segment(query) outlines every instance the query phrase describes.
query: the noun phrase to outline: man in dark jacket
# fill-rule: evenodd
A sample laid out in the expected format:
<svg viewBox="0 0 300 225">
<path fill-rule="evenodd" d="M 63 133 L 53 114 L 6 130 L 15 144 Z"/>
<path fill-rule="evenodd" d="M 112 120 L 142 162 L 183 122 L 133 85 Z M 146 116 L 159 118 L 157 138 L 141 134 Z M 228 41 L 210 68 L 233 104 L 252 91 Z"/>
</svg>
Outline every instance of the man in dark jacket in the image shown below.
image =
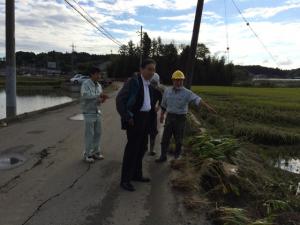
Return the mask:
<svg viewBox="0 0 300 225">
<path fill-rule="evenodd" d="M 142 169 L 142 163 L 146 148 L 147 142 L 147 135 L 149 134 L 150 122 L 151 102 L 153 90 L 150 85 L 150 81 L 154 74 L 156 66 L 156 62 L 150 58 L 143 61 L 140 70 L 140 74 L 134 76 L 126 82 L 118 94 L 116 101 L 117 109 L 121 117 L 122 129 L 126 129 L 127 139 L 128 141 L 125 148 L 123 160 L 121 180 L 120 186 L 124 189 L 130 191 L 135 191 L 134 187 L 131 183 L 131 181 L 146 182 L 150 182 L 150 179 L 143 176 Z"/>
<path fill-rule="evenodd" d="M 162 91 L 161 91 L 159 86 L 160 84 L 160 78 L 158 74 L 156 72 L 151 80 L 151 85 L 153 88 L 153 97 L 151 103 L 150 125 L 149 135 L 150 137 L 150 150 L 149 154 L 150 156 L 154 156 L 156 154 L 154 150 L 156 137 L 158 133 L 157 122 L 157 113 L 162 100 Z"/>
</svg>

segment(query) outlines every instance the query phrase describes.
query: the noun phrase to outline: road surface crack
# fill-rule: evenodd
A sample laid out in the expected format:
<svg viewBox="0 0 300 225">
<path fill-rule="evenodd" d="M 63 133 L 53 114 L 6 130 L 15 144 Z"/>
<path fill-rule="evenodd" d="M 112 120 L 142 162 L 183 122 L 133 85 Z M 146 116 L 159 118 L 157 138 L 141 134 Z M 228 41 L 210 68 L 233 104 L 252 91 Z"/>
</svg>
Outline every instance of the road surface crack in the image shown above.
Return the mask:
<svg viewBox="0 0 300 225">
<path fill-rule="evenodd" d="M 38 161 L 30 168 L 23 171 L 19 174 L 14 177 L 6 182 L 6 183 L 0 186 L 0 193 L 7 193 L 15 187 L 17 186 L 17 184 L 13 182 L 15 182 L 19 179 L 25 174 L 27 173 L 39 165 L 42 164 L 43 160 L 48 157 L 49 153 L 49 149 L 53 148 L 55 147 L 49 147 L 44 149 L 38 153 Z"/>
<path fill-rule="evenodd" d="M 73 181 L 71 185 L 70 185 L 66 188 L 60 192 L 51 196 L 39 205 L 28 219 L 23 223 L 21 224 L 23 225 L 27 224 L 31 219 L 37 215 L 41 208 L 49 202 L 56 198 L 60 197 L 62 194 L 71 189 L 79 182 L 79 180 L 87 174 L 91 168 L 91 165 L 88 165 L 88 167 L 84 173 L 83 173 Z"/>
</svg>

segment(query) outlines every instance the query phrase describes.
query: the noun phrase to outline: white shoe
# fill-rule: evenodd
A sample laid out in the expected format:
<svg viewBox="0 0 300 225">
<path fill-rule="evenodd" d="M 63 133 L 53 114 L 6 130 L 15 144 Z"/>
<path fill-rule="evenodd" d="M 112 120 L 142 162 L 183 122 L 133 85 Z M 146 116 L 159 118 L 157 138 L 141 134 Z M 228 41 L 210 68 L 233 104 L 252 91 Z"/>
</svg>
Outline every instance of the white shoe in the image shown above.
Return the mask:
<svg viewBox="0 0 300 225">
<path fill-rule="evenodd" d="M 89 163 L 93 163 L 95 161 L 93 157 L 91 156 L 85 156 L 84 159 L 85 162 Z"/>
<path fill-rule="evenodd" d="M 98 153 L 97 153 L 92 156 L 93 158 L 94 159 L 99 160 L 103 160 L 104 158 L 104 156 L 102 154 Z"/>
</svg>

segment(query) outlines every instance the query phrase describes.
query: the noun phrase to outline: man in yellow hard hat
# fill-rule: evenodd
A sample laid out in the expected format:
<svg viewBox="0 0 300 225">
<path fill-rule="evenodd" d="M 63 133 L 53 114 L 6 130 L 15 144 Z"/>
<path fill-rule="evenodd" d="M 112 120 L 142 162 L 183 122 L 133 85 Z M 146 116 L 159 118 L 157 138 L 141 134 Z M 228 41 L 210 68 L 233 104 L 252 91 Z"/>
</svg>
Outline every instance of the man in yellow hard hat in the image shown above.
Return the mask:
<svg viewBox="0 0 300 225">
<path fill-rule="evenodd" d="M 163 123 L 165 119 L 165 114 L 167 113 L 163 135 L 161 145 L 161 154 L 160 158 L 155 161 L 158 162 L 165 162 L 167 159 L 167 150 L 168 150 L 171 137 L 174 136 L 175 142 L 176 143 L 175 158 L 179 157 L 181 153 L 184 131 L 186 120 L 186 116 L 188 112 L 188 107 L 190 103 L 194 104 L 198 107 L 203 106 L 207 108 L 211 112 L 215 113 L 217 112 L 197 95 L 190 90 L 185 88 L 183 85 L 185 79 L 185 75 L 180 71 L 178 70 L 173 73 L 172 77 L 173 87 L 167 88 L 164 93 L 161 105 L 161 111 L 160 122 Z"/>
</svg>

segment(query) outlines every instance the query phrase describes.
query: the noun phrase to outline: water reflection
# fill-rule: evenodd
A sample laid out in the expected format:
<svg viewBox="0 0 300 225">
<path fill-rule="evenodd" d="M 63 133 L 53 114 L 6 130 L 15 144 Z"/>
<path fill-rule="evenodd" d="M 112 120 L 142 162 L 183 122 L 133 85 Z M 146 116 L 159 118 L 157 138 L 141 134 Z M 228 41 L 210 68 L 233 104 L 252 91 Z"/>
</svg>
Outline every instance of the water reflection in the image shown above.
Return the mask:
<svg viewBox="0 0 300 225">
<path fill-rule="evenodd" d="M 17 114 L 20 114 L 34 111 L 66 103 L 72 101 L 73 98 L 68 96 L 64 92 L 60 91 L 56 91 L 34 90 L 25 90 L 27 91 L 21 90 L 23 91 L 18 91 L 17 96 Z M 2 119 L 6 117 L 6 94 L 4 90 L 0 90 L 0 119 Z"/>
<path fill-rule="evenodd" d="M 300 159 L 280 159 L 280 161 L 279 159 L 277 163 L 276 161 L 275 167 L 280 168 L 280 169 L 294 173 L 300 174 Z"/>
<path fill-rule="evenodd" d="M 279 147 L 275 150 L 274 148 L 269 154 L 269 158 L 270 156 L 272 160 L 274 166 L 283 170 L 288 171 L 294 173 L 300 174 L 300 153 L 298 150 L 300 146 L 296 145 L 298 146 L 284 147 Z"/>
</svg>

